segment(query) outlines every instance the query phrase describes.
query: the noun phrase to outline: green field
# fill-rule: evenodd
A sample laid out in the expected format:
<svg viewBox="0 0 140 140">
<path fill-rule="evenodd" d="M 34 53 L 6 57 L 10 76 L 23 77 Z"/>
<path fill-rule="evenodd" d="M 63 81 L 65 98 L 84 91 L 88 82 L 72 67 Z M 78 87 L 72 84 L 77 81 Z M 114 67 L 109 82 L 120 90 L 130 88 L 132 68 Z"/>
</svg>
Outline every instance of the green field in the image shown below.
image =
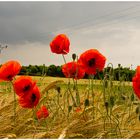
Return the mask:
<svg viewBox="0 0 140 140">
<path fill-rule="evenodd" d="M 18 104 L 18 100 L 16 103 L 16 124 L 14 124 L 13 102 L 13 91 L 11 83 L 6 82 L 2 82 L 0 85 L 1 90 L 0 95 L 0 138 L 140 138 L 140 110 L 139 103 L 133 92 L 132 86 L 132 82 L 115 81 L 107 80 L 106 82 L 98 80 L 89 81 L 88 79 L 84 79 L 77 81 L 77 86 L 75 87 L 72 79 L 70 79 L 70 84 L 68 89 L 68 79 L 64 78 L 52 77 L 33 77 L 34 80 L 36 80 L 41 92 L 41 99 L 38 106 L 35 110 L 21 108 Z M 44 120 L 37 120 L 33 113 L 42 105 L 46 105 L 50 113 L 49 117 Z M 80 111 L 76 111 L 78 107 L 73 102 L 72 95 L 74 98 L 76 103 L 81 107 Z M 77 92 L 80 96 L 80 102 L 77 96 Z M 93 82 L 93 88 L 91 83 L 91 82 Z"/>
</svg>

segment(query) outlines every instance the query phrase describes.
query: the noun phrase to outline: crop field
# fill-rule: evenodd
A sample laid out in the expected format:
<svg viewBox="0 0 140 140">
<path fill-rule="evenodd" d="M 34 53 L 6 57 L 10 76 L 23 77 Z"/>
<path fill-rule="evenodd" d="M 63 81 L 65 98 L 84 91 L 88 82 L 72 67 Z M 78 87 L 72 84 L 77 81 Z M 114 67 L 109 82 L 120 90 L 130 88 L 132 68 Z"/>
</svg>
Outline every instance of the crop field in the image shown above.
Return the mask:
<svg viewBox="0 0 140 140">
<path fill-rule="evenodd" d="M 122 82 L 124 81 L 115 82 L 107 80 L 105 85 L 104 81 L 98 80 L 92 80 L 86 79 L 78 80 L 76 87 L 75 87 L 72 79 L 53 77 L 32 77 L 32 79 L 36 80 L 39 88 L 41 92 L 41 98 L 39 103 L 35 109 L 29 109 L 23 108 L 18 105 L 18 101 L 16 99 L 16 116 L 13 111 L 14 105 L 14 96 L 12 87 L 11 83 L 7 82 L 1 82 L 0 101 L 0 138 L 139 138 L 140 136 L 140 113 L 139 102 L 135 96 L 133 92 L 132 86 L 131 82 Z M 42 104 L 46 106 L 49 111 L 49 115 L 47 118 L 38 120 L 35 115 L 36 111 Z M 77 95 L 77 91 L 80 97 L 76 99 Z M 80 104 L 74 104 L 74 101 Z M 67 82 L 70 81 L 70 84 Z"/>
</svg>

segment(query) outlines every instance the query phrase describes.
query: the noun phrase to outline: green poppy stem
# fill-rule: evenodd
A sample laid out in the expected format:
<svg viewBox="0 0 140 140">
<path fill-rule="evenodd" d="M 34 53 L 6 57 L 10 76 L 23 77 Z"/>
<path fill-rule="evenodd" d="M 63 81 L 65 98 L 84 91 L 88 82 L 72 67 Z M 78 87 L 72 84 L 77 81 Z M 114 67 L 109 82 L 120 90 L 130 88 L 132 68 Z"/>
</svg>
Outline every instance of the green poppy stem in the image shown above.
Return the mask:
<svg viewBox="0 0 140 140">
<path fill-rule="evenodd" d="M 14 91 L 14 125 L 16 125 L 16 95 Z"/>
<path fill-rule="evenodd" d="M 76 94 L 76 102 L 77 106 L 80 106 L 80 97 L 78 89 L 77 85 L 78 87 L 77 83 L 77 79 L 75 80 L 73 79 L 74 86 L 74 90 Z"/>
<path fill-rule="evenodd" d="M 68 89 L 69 93 L 67 92 L 67 104 L 68 104 L 68 108 L 69 108 L 69 95 L 68 94 L 70 93 L 73 102 L 74 107 L 76 104 L 74 97 L 73 96 L 71 90 L 70 90 L 70 76 L 68 77 L 68 85 L 67 85 L 67 89 Z M 63 54 L 62 54 L 64 62 L 66 64 L 66 60 Z M 68 71 L 68 67 L 67 67 L 67 71 Z M 68 111 L 68 112 L 70 112 Z M 68 109 L 69 110 L 69 109 Z"/>
<path fill-rule="evenodd" d="M 93 111 L 92 109 L 93 113 L 92 111 L 93 115 L 93 120 L 95 115 L 94 112 L 95 114 L 94 107 L 94 98 L 95 94 L 94 96 L 93 85 L 93 81 L 94 75 L 91 75 L 91 91 L 92 97 L 92 101 Z"/>
<path fill-rule="evenodd" d="M 34 139 L 36 131 L 36 127 L 35 116 L 36 116 L 35 112 L 35 108 L 33 106 L 32 112 L 33 110 L 33 124 L 34 130 L 33 137 Z"/>
<path fill-rule="evenodd" d="M 15 95 L 13 97 L 14 101 L 13 112 L 14 118 L 13 116 L 14 124 L 15 127 L 16 123 L 16 94 L 14 90 L 13 94 Z M 13 82 L 11 80 L 11 84 L 13 87 Z"/>
<path fill-rule="evenodd" d="M 62 55 L 63 59 L 65 64 L 66 64 L 66 60 L 63 54 Z"/>
</svg>

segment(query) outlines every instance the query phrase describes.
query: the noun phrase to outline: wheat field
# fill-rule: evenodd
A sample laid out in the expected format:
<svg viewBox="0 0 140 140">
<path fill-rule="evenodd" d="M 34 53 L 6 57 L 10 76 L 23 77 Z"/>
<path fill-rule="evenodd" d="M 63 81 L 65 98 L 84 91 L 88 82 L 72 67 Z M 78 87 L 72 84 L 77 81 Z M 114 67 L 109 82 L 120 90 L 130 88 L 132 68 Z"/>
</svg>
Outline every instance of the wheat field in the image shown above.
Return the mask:
<svg viewBox="0 0 140 140">
<path fill-rule="evenodd" d="M 118 82 L 106 81 L 109 83 L 104 87 L 101 80 L 93 80 L 94 103 L 92 99 L 92 95 L 88 91 L 88 84 L 89 80 L 82 79 L 78 81 L 78 91 L 80 95 L 80 104 L 81 108 L 80 111 L 76 111 L 77 107 L 72 105 L 72 99 L 69 100 L 69 106 L 66 102 L 66 97 L 67 85 L 68 79 L 64 78 L 52 77 L 33 77 L 34 80 L 36 80 L 41 92 L 41 99 L 38 106 L 35 110 L 31 109 L 26 109 L 22 108 L 18 105 L 18 101 L 16 101 L 16 120 L 14 125 L 13 101 L 14 102 L 12 85 L 7 82 L 2 82 L 0 86 L 1 89 L 0 94 L 0 138 L 70 138 L 94 138 L 140 138 L 140 111 L 139 102 L 134 95 L 131 82 Z M 49 111 L 49 117 L 44 120 L 39 120 L 35 117 L 34 113 L 38 108 L 41 104 L 46 105 Z M 72 78 L 71 80 L 71 91 L 74 97 L 75 96 L 75 92 L 73 88 Z M 104 105 L 104 96 L 106 99 L 106 105 Z"/>
</svg>

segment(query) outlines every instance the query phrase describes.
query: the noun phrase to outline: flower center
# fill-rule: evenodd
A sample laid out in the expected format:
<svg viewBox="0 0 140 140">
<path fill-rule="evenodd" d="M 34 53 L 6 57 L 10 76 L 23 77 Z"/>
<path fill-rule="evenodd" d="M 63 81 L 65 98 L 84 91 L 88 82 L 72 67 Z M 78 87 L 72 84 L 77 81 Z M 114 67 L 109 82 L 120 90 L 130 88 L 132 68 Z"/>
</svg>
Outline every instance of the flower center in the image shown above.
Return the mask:
<svg viewBox="0 0 140 140">
<path fill-rule="evenodd" d="M 34 103 L 36 99 L 36 95 L 34 94 L 32 94 L 31 98 L 31 102 Z"/>
<path fill-rule="evenodd" d="M 88 61 L 88 64 L 91 68 L 94 64 L 95 66 L 95 59 L 93 58 Z"/>
<path fill-rule="evenodd" d="M 75 72 L 71 72 L 70 74 L 73 78 L 75 76 Z"/>
<path fill-rule="evenodd" d="M 30 89 L 30 85 L 28 85 L 24 87 L 23 91 L 25 92 L 29 90 Z"/>
<path fill-rule="evenodd" d="M 12 80 L 12 75 L 8 75 L 7 78 L 7 79 Z"/>
</svg>

